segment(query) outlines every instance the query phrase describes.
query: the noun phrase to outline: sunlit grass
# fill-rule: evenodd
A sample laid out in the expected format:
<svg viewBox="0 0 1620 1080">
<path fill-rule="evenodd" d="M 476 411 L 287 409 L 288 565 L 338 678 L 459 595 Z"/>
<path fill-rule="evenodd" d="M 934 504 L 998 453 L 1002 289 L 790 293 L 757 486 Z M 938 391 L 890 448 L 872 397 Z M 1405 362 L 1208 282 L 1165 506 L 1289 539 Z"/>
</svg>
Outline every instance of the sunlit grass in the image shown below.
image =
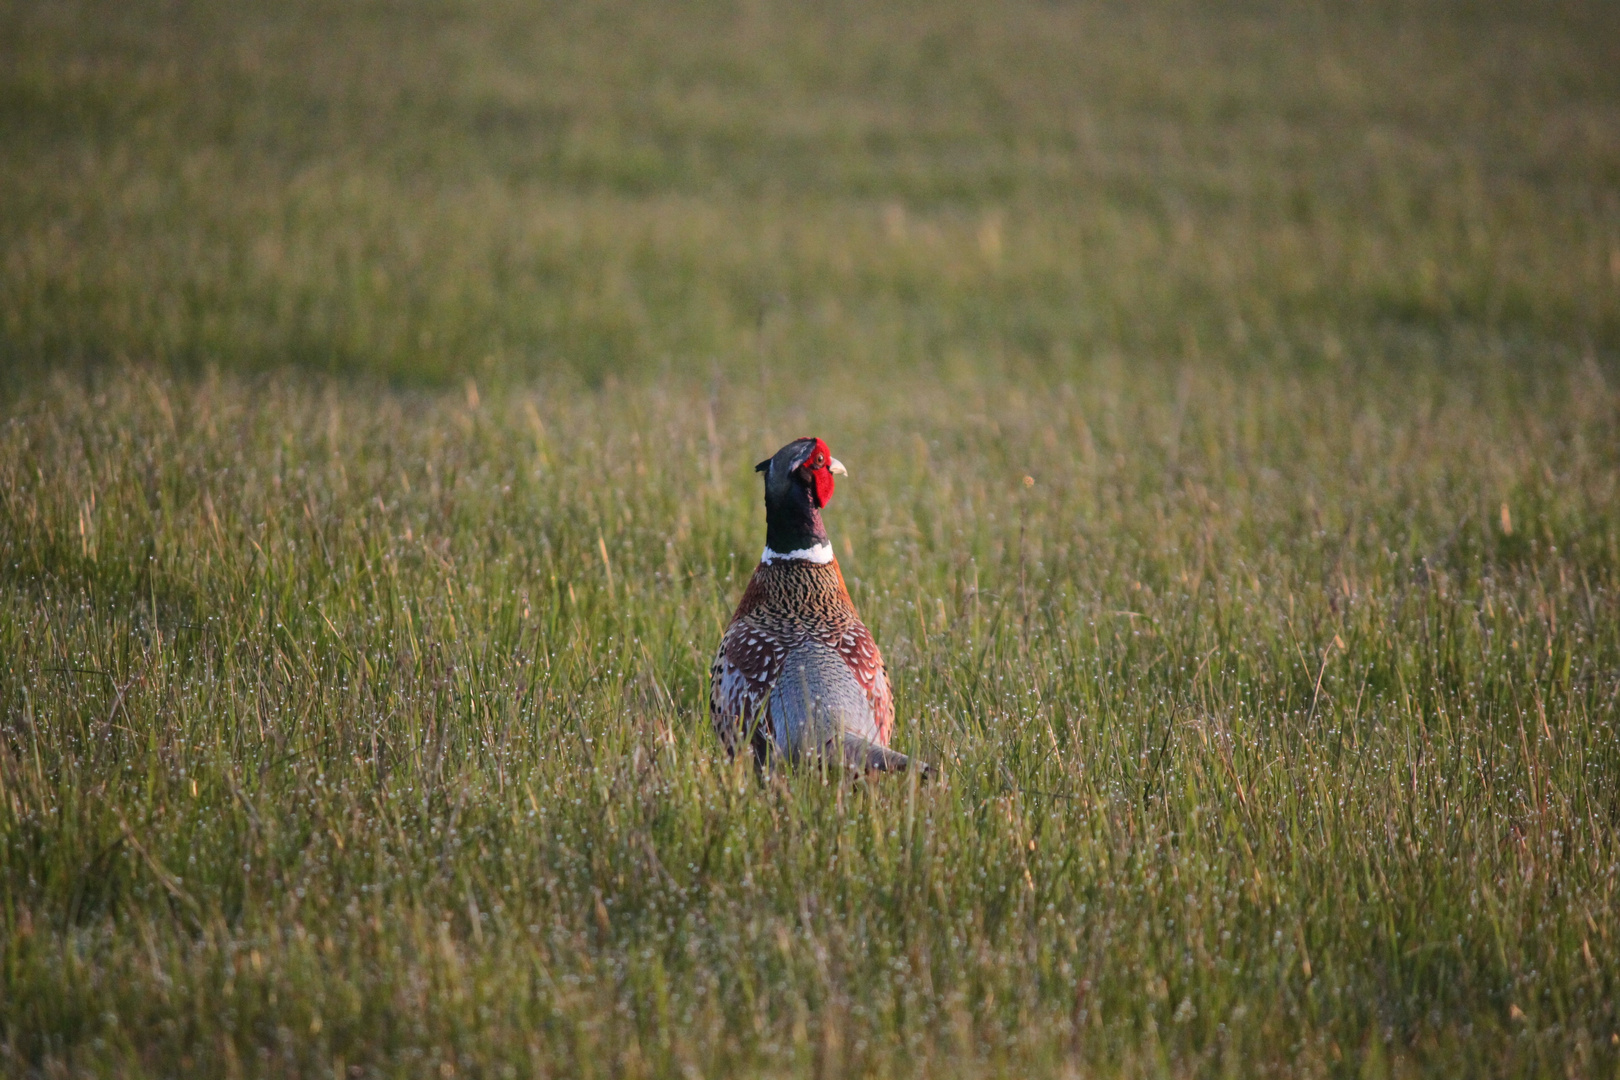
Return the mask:
<svg viewBox="0 0 1620 1080">
<path fill-rule="evenodd" d="M 1620 201 L 1620 32 L 1608 5 L 1031 5 L 955 6 L 377 4 L 0 4 L 0 1070 L 27 1075 L 1468 1075 L 1607 1075 L 1620 1066 L 1620 737 Z M 766 781 L 725 760 L 705 718 L 708 661 L 764 538 L 754 461 L 800 434 L 822 435 L 851 470 L 828 513 L 838 559 L 895 680 L 899 748 L 939 765 L 938 782 L 833 783 L 808 773 Z"/>
<path fill-rule="evenodd" d="M 1105 368 L 1037 397 L 998 384 L 874 395 L 861 407 L 776 413 L 745 387 L 717 396 L 677 389 L 404 398 L 358 388 L 169 382 L 131 373 L 29 393 L 0 443 L 4 519 L 6 1043 L 13 1060 L 310 1072 L 342 1062 L 376 1069 L 660 1073 L 686 1063 L 710 1071 L 1016 1072 L 1070 1061 L 1145 1071 L 1263 1062 L 1317 1073 L 1384 1059 L 1496 1068 L 1613 1061 L 1616 835 L 1615 393 L 1580 369 L 1531 397 L 1503 372 L 1391 399 L 1350 378 L 1184 374 L 1181 382 Z M 849 788 L 805 775 L 765 787 L 725 763 L 703 714 L 708 655 L 760 542 L 751 460 L 798 429 L 821 431 L 852 467 L 832 510 L 835 544 L 896 681 L 902 746 L 943 766 L 940 783 Z"/>
</svg>

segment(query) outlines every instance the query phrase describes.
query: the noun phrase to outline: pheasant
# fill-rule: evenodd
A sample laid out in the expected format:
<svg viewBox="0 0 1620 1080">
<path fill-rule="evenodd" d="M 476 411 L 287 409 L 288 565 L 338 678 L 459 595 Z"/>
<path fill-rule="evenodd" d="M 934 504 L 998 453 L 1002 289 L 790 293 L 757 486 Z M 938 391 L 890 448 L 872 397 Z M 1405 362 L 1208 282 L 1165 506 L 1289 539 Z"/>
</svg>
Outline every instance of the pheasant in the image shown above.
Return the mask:
<svg viewBox="0 0 1620 1080">
<path fill-rule="evenodd" d="M 792 764 L 806 759 L 840 763 L 860 773 L 903 770 L 914 765 L 909 757 L 887 748 L 893 731 L 894 709 L 886 670 L 879 650 L 856 612 L 831 547 L 821 515 L 834 490 L 834 475 L 848 475 L 821 439 L 805 437 L 790 443 L 755 468 L 764 475 L 766 534 L 764 553 L 721 640 L 711 671 L 710 720 L 731 757 L 746 743 L 761 768 L 777 756 Z"/>
</svg>

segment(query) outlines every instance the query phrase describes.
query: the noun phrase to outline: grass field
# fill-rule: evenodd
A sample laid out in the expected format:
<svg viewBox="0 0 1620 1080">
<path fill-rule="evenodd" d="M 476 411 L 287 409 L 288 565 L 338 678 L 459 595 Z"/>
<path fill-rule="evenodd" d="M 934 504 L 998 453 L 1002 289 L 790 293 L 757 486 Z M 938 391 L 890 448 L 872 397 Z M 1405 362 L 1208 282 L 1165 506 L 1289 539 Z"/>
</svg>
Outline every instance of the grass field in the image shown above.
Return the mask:
<svg viewBox="0 0 1620 1080">
<path fill-rule="evenodd" d="M 0 3 L 0 1072 L 28 1076 L 1620 1076 L 1620 64 L 1620 9 L 1605 3 L 824 4 L 192 3 Z M 811 431 L 850 466 L 828 514 L 838 557 L 896 684 L 899 746 L 940 766 L 937 781 L 852 784 L 729 766 L 706 723 L 707 662 L 764 537 L 755 460 Z"/>
</svg>

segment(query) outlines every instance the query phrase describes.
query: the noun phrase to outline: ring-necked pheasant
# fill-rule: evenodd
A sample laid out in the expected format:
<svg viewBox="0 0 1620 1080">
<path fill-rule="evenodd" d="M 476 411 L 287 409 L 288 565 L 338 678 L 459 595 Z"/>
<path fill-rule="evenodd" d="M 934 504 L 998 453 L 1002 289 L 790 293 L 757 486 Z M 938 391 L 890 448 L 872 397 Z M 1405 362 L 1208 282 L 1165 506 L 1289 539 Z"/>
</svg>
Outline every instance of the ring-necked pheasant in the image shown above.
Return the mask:
<svg viewBox="0 0 1620 1080">
<path fill-rule="evenodd" d="M 746 743 L 761 766 L 771 759 L 836 761 L 860 772 L 904 770 L 913 764 L 907 756 L 888 748 L 895 718 L 890 688 L 880 651 L 854 608 L 820 516 L 834 490 L 833 474 L 848 475 L 821 439 L 806 437 L 790 443 L 755 468 L 765 476 L 766 542 L 764 553 L 723 636 L 711 670 L 710 711 L 712 723 L 731 757 Z"/>
</svg>

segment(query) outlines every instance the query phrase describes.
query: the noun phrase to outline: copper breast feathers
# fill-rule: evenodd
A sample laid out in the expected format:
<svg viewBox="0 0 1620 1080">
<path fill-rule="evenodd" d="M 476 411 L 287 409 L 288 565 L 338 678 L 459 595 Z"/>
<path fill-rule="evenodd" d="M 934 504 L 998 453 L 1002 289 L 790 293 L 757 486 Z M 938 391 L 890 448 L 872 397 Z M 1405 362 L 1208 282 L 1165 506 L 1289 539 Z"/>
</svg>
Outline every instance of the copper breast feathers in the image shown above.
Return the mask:
<svg viewBox="0 0 1620 1080">
<path fill-rule="evenodd" d="M 893 730 L 893 703 L 881 653 L 855 610 L 836 562 L 815 563 L 804 560 L 782 560 L 758 566 L 726 631 L 711 669 L 710 718 L 729 754 L 735 755 L 745 741 L 759 754 L 772 750 L 793 759 L 806 752 L 817 753 L 845 735 L 886 748 Z"/>
</svg>

